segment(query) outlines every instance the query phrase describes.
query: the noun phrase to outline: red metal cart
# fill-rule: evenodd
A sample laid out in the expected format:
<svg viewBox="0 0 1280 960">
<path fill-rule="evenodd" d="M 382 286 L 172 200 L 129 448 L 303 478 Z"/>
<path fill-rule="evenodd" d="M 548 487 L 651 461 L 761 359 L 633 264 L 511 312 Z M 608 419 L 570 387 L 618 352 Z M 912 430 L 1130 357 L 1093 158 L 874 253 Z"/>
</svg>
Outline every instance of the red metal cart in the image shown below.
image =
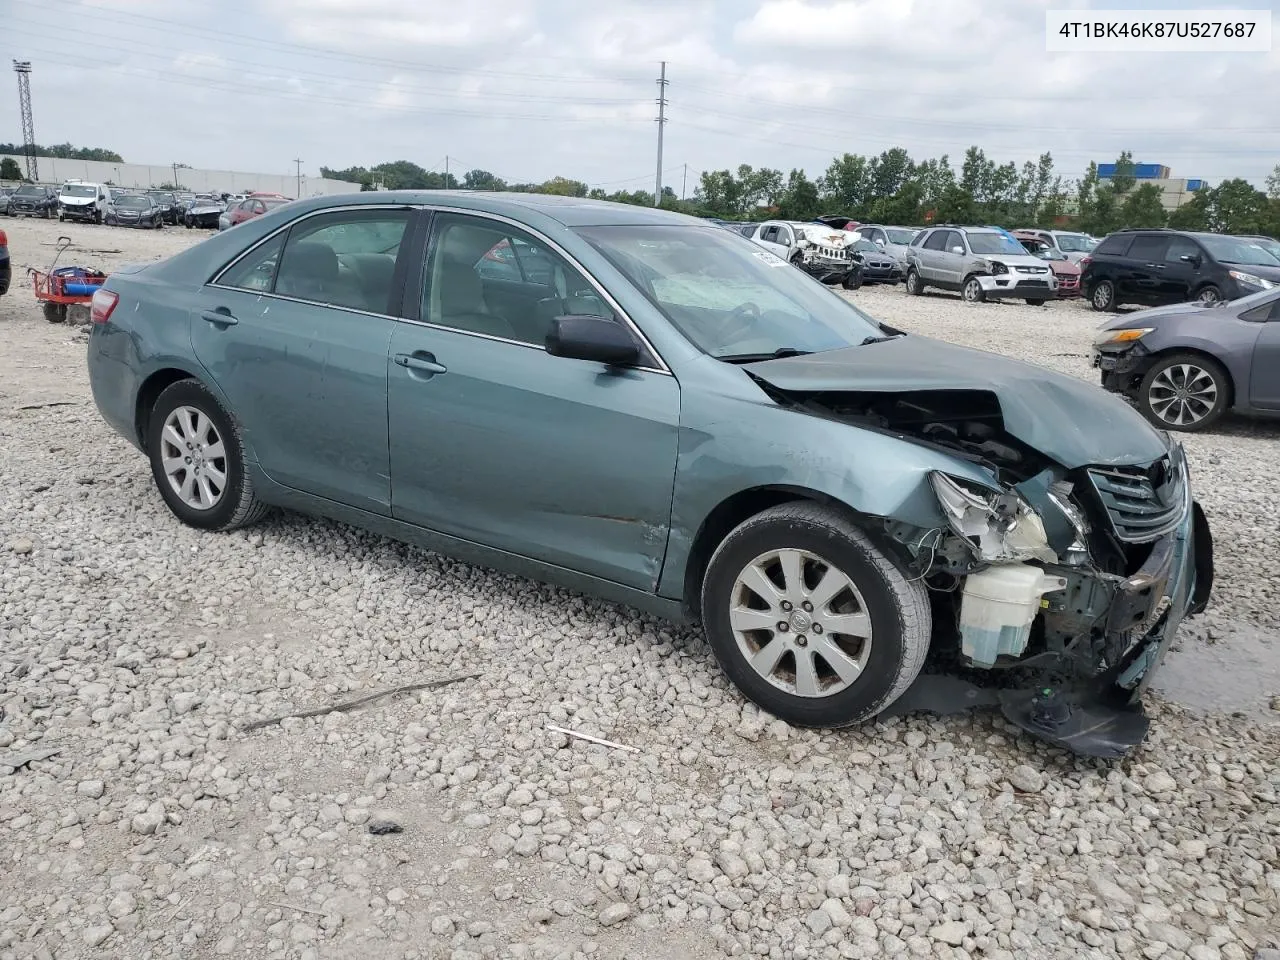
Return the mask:
<svg viewBox="0 0 1280 960">
<path fill-rule="evenodd" d="M 57 267 L 57 262 L 61 255 L 73 242 L 67 237 L 58 237 L 54 260 L 47 271 L 28 269 L 36 299 L 42 303 L 45 319 L 52 324 L 66 322 L 69 304 L 90 304 L 94 294 L 108 277 L 103 272 L 79 266 Z"/>
</svg>

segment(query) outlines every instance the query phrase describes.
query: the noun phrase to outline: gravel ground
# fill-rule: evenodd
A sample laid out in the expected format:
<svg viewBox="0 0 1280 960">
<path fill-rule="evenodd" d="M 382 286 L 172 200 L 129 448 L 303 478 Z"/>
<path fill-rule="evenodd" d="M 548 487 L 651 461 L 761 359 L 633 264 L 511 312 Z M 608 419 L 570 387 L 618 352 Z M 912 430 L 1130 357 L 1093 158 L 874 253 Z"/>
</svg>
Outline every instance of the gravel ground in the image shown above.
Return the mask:
<svg viewBox="0 0 1280 960">
<path fill-rule="evenodd" d="M 1280 937 L 1280 742 L 1273 714 L 1200 712 L 1154 697 L 1151 739 L 1123 763 L 1090 762 L 1042 746 L 992 716 L 908 719 L 837 733 L 799 731 L 760 714 L 729 689 L 699 637 L 632 611 L 452 561 L 334 524 L 278 514 L 252 530 L 204 536 L 175 522 L 153 491 L 146 462 L 101 423 L 87 391 L 83 331 L 46 325 L 20 281 L 0 307 L 0 958 L 610 958 L 757 957 L 1121 958 L 1249 960 Z M 1249 633 L 1274 667 L 1279 429 L 1240 423 L 1189 441 L 1198 491 L 1215 526 L 1221 578 L 1214 609 L 1186 631 L 1185 656 Z M 1097 318 L 1081 306 L 964 305 L 957 299 L 866 288 L 850 296 L 886 321 L 1089 377 L 1087 346 Z M 18 269 L 47 262 L 46 242 L 61 232 L 102 251 L 68 259 L 96 266 L 155 257 L 200 239 L 184 229 L 150 233 L 3 220 Z M 360 709 L 244 730 L 247 723 L 417 682 L 476 674 L 477 678 L 379 700 Z M 551 723 L 610 739 L 635 751 L 590 744 L 545 729 Z"/>
</svg>

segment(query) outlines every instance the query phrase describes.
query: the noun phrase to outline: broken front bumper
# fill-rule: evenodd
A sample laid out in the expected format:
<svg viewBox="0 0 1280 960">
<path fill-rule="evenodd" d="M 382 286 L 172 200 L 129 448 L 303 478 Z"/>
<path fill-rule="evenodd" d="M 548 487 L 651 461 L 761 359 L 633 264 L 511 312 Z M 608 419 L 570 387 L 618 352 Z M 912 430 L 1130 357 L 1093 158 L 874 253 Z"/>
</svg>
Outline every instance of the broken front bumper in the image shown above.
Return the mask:
<svg viewBox="0 0 1280 960">
<path fill-rule="evenodd" d="M 977 277 L 985 296 L 989 298 L 1011 297 L 1009 298 L 1052 299 L 1057 296 L 1057 281 L 1050 275 L 1023 275 L 1012 272 L 1001 274 L 984 274 Z"/>
<path fill-rule="evenodd" d="M 1202 611 L 1208 602 L 1214 575 L 1212 538 L 1203 510 L 1189 497 L 1180 526 L 1156 541 L 1141 569 L 1116 583 L 1099 633 L 1078 638 L 1098 653 L 1093 676 L 1069 678 L 1060 659 L 1033 673 L 1033 681 L 1009 688 L 979 686 L 962 677 L 943 673 L 922 674 L 907 692 L 879 716 L 883 719 L 922 710 L 945 715 L 980 707 L 998 707 L 1008 720 L 1037 737 L 1084 755 L 1111 758 L 1123 755 L 1145 739 L 1149 724 L 1140 702 L 1163 661 L 1184 618 Z"/>
</svg>

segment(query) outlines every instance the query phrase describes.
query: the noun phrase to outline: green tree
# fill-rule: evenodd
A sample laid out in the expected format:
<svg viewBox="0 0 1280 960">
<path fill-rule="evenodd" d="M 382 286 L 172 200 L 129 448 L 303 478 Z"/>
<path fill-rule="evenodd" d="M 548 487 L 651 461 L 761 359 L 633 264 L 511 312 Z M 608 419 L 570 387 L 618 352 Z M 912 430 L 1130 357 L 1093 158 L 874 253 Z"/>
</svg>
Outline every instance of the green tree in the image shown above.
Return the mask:
<svg viewBox="0 0 1280 960">
<path fill-rule="evenodd" d="M 0 162 L 0 180 L 20 180 L 24 179 L 22 171 L 17 162 L 10 157 L 4 157 Z"/>
<path fill-rule="evenodd" d="M 507 189 L 507 184 L 502 179 L 487 171 L 478 169 L 469 171 L 464 174 L 462 184 L 467 189 L 487 191 L 503 191 Z"/>
<path fill-rule="evenodd" d="M 575 197 L 586 197 L 589 191 L 587 185 L 583 182 L 556 176 L 542 183 L 533 192 Z"/>
<path fill-rule="evenodd" d="M 786 187 L 777 203 L 779 217 L 783 219 L 796 220 L 809 220 L 821 215 L 820 206 L 821 202 L 816 184 L 807 177 L 803 170 L 793 169 L 789 174 Z"/>
<path fill-rule="evenodd" d="M 1192 231 L 1208 231 L 1212 229 L 1211 192 L 1208 188 L 1196 192 L 1192 199 L 1175 210 L 1170 214 L 1167 225 L 1174 229 Z"/>
</svg>

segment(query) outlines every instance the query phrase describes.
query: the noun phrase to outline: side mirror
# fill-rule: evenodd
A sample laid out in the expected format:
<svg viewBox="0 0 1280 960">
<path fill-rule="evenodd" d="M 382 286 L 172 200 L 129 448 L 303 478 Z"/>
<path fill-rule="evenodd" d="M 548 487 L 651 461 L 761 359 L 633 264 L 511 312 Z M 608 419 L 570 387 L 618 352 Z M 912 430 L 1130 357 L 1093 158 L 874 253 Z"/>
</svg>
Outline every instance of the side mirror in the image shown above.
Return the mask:
<svg viewBox="0 0 1280 960">
<path fill-rule="evenodd" d="M 963 255 L 966 252 L 962 246 L 953 246 L 950 251 L 955 254 Z"/>
<path fill-rule="evenodd" d="M 1179 260 L 1199 268 L 1201 262 L 1201 257 L 1195 254 L 1187 254 L 1179 256 Z"/>
<path fill-rule="evenodd" d="M 555 318 L 552 331 L 546 338 L 546 353 L 555 356 L 597 362 L 613 366 L 633 364 L 640 359 L 640 346 L 627 328 L 613 320 L 587 315 L 570 315 Z"/>
</svg>

